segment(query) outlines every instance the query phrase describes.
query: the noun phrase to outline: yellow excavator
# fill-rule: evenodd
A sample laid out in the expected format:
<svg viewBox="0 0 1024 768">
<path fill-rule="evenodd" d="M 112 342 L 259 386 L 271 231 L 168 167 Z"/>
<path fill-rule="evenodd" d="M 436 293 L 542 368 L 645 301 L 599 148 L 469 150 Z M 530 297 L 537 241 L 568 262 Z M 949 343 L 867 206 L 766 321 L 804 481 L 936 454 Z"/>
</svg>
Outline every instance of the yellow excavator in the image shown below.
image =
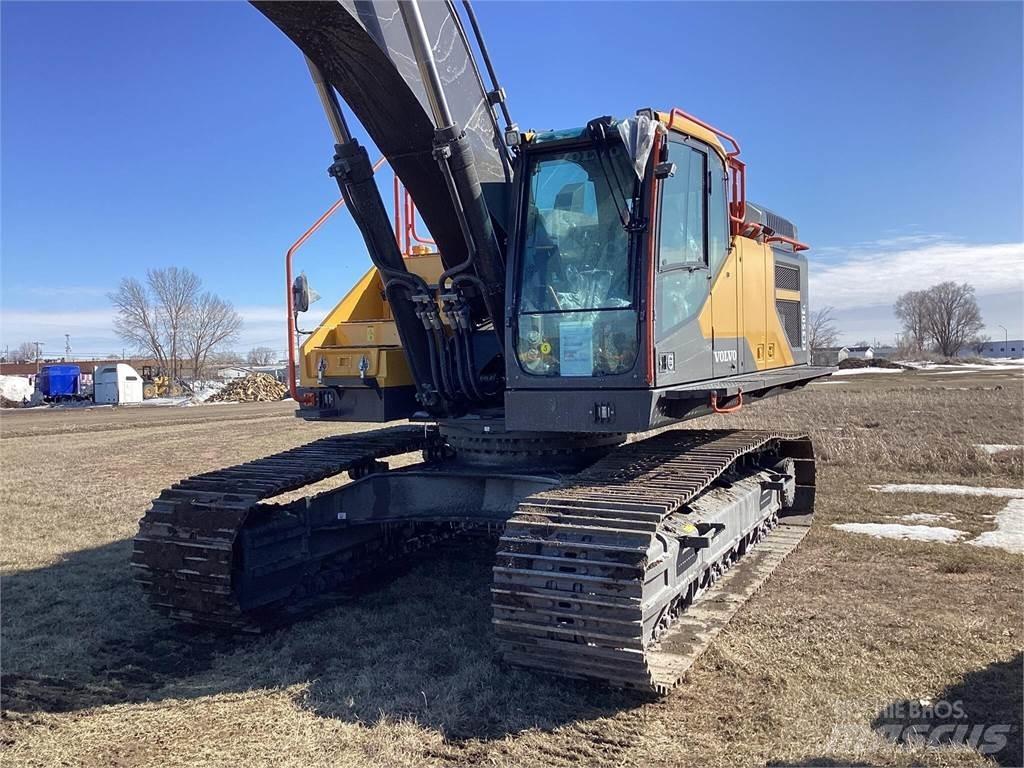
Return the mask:
<svg viewBox="0 0 1024 768">
<path fill-rule="evenodd" d="M 394 566 L 446 539 L 481 530 L 497 535 L 492 593 L 495 652 L 510 665 L 662 693 L 673 687 L 728 619 L 805 535 L 813 512 L 815 464 L 808 436 L 770 431 L 682 429 L 677 424 L 700 415 L 734 412 L 747 404 L 792 390 L 832 371 L 807 364 L 807 251 L 791 221 L 746 199 L 746 168 L 737 139 L 677 108 L 642 108 L 624 117 L 599 116 L 562 130 L 524 131 L 513 121 L 471 4 L 376 0 L 257 2 L 252 5 L 302 50 L 336 147 L 329 172 L 365 242 L 373 266 L 302 343 L 292 390 L 302 420 L 400 423 L 327 438 L 257 461 L 185 479 L 155 498 L 134 542 L 133 566 L 153 605 L 176 619 L 229 630 L 262 632 L 333 604 L 335 595 L 383 580 Z M 351 135 L 342 100 L 360 122 L 396 176 L 391 219 L 366 148 Z M 289 345 L 313 294 L 304 275 L 291 280 L 289 251 Z M 353 482 L 285 504 L 274 498 L 344 472 Z M 422 458 L 392 469 L 386 459 L 411 452 Z"/>
</svg>

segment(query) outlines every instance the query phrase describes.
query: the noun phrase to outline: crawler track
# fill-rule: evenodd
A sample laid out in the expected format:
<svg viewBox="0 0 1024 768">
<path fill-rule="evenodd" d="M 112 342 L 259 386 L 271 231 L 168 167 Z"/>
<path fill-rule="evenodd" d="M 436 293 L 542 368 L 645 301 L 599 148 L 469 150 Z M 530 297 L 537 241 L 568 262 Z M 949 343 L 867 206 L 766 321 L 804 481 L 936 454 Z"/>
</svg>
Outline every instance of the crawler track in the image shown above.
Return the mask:
<svg viewBox="0 0 1024 768">
<path fill-rule="evenodd" d="M 397 557 L 438 538 L 437 526 L 408 524 L 398 526 L 366 525 L 356 532 L 343 552 L 332 551 L 329 561 L 318 559 L 301 522 L 276 505 L 263 505 L 259 502 L 348 471 L 355 476 L 374 470 L 378 459 L 427 448 L 435 438 L 420 426 L 400 426 L 355 434 L 330 437 L 249 463 L 191 477 L 162 492 L 141 521 L 131 557 L 137 580 L 148 593 L 152 604 L 176 620 L 252 632 L 287 621 L 316 608 L 318 595 L 340 588 Z"/>
<path fill-rule="evenodd" d="M 597 680 L 621 686 L 663 692 L 672 688 L 738 608 L 803 537 L 810 518 L 776 528 L 780 510 L 809 512 L 813 504 L 814 464 L 808 438 L 767 432 L 674 430 L 619 448 L 562 486 L 526 498 L 507 524 L 499 545 L 493 584 L 494 623 L 501 655 L 513 665 L 559 675 Z M 764 514 L 731 533 L 727 546 L 717 545 L 713 558 L 685 545 L 702 510 L 729 503 L 738 488 L 723 480 L 745 478 L 749 488 L 780 496 L 766 501 Z M 765 482 L 757 469 L 768 461 L 785 463 L 795 473 L 795 484 Z"/>
<path fill-rule="evenodd" d="M 771 432 L 674 430 L 616 448 L 558 486 L 526 497 L 505 524 L 494 567 L 493 618 L 499 652 L 511 665 L 662 693 L 673 687 L 703 650 L 805 534 L 813 506 L 815 462 L 808 438 Z M 188 478 L 161 493 L 141 522 L 131 561 L 155 607 L 178 620 L 232 630 L 255 631 L 286 623 L 321 608 L 330 597 L 417 550 L 460 532 L 463 522 L 401 518 L 402 509 L 388 510 L 391 522 L 312 525 L 303 502 L 280 504 L 267 501 L 346 471 L 355 477 L 386 469 L 379 460 L 421 449 L 434 461 L 447 455 L 437 432 L 418 426 L 403 426 L 325 439 L 257 461 Z"/>
</svg>

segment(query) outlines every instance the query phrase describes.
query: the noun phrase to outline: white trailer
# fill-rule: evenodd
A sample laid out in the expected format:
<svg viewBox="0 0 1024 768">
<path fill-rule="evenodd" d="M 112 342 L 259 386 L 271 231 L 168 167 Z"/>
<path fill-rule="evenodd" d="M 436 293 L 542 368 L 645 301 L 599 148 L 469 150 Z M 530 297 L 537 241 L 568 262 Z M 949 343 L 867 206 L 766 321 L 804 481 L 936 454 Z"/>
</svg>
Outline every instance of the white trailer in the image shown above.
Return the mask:
<svg viewBox="0 0 1024 768">
<path fill-rule="evenodd" d="M 132 366 L 122 363 L 118 363 L 97 368 L 94 373 L 94 402 L 98 404 L 126 404 L 143 402 L 143 382 L 141 376 Z"/>
</svg>

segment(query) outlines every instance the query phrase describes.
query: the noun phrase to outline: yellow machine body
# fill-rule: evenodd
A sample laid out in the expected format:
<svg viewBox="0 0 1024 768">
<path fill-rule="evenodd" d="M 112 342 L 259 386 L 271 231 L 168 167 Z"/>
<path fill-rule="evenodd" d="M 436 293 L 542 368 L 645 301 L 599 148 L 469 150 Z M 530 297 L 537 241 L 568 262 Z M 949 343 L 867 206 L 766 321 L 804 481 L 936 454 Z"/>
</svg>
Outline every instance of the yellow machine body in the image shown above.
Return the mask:
<svg viewBox="0 0 1024 768">
<path fill-rule="evenodd" d="M 413 383 L 390 308 L 384 297 L 383 282 L 377 269 L 371 267 L 302 343 L 299 379 L 302 386 L 313 387 L 321 380 L 329 378 L 373 379 L 380 388 L 409 386 Z M 435 253 L 407 255 L 406 262 L 408 270 L 430 283 L 436 283 L 443 269 L 439 255 Z"/>
</svg>

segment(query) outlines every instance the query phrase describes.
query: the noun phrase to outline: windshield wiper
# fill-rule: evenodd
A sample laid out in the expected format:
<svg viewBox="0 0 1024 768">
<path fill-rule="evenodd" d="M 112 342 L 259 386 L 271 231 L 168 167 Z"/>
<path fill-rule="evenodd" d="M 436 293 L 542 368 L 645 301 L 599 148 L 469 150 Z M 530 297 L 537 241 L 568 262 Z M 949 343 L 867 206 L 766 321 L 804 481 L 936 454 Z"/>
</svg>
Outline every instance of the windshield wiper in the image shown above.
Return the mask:
<svg viewBox="0 0 1024 768">
<path fill-rule="evenodd" d="M 623 229 L 627 232 L 631 233 L 643 230 L 644 225 L 636 219 L 636 210 L 638 206 L 638 195 L 627 196 L 620 177 L 615 168 L 615 161 L 611 158 L 608 142 L 607 127 L 611 118 L 606 117 L 593 120 L 588 123 L 587 128 L 596 152 L 601 170 L 605 179 Z M 619 198 L 614 194 L 618 190 Z"/>
</svg>

